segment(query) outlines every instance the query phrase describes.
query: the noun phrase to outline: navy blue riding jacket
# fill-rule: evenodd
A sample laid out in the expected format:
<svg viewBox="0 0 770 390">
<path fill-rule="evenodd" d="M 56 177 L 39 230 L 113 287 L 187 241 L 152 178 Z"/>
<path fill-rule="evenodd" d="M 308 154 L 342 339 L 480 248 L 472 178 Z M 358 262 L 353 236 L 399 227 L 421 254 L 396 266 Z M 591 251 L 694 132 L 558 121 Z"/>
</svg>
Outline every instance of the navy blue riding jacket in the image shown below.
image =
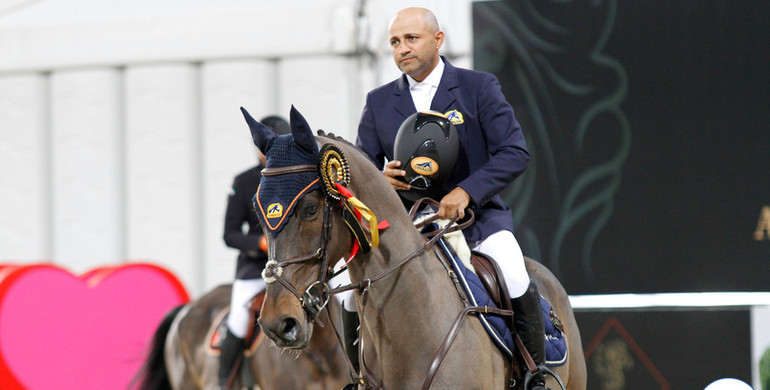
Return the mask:
<svg viewBox="0 0 770 390">
<path fill-rule="evenodd" d="M 453 120 L 459 136 L 460 148 L 455 167 L 445 185 L 447 192 L 457 186 L 462 187 L 471 197 L 470 207 L 474 210 L 476 221 L 471 227 L 464 229 L 465 239 L 474 244 L 501 230 L 513 230 L 513 219 L 511 210 L 498 194 L 527 169 L 530 159 L 524 137 L 511 105 L 506 101 L 497 78 L 493 74 L 454 67 L 442 56 L 445 66 L 441 80 L 431 104 L 431 110 L 447 114 Z M 360 121 L 356 143 L 381 170 L 384 165 L 384 159 L 393 160 L 395 137 L 402 122 L 416 111 L 410 92 L 406 74 L 401 77 L 368 93 Z"/>
</svg>

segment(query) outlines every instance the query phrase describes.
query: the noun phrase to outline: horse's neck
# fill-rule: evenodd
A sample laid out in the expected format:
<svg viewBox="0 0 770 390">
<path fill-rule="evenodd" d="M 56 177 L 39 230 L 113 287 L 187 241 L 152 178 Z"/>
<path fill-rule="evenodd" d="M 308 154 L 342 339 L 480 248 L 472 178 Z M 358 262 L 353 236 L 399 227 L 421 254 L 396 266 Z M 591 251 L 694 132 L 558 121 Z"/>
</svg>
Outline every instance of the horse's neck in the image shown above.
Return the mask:
<svg viewBox="0 0 770 390">
<path fill-rule="evenodd" d="M 385 304 L 376 300 L 378 291 L 388 291 L 392 285 L 396 290 L 388 294 L 400 294 L 413 298 L 418 305 L 430 305 L 432 310 L 438 305 L 443 305 L 447 296 L 454 298 L 451 294 L 454 290 L 444 268 L 436 258 L 432 248 L 427 248 L 421 253 L 397 267 L 403 262 L 422 248 L 427 240 L 418 232 L 395 191 L 390 190 L 389 185 L 386 181 L 387 190 L 373 190 L 374 186 L 360 189 L 366 204 L 370 205 L 377 216 L 388 221 L 389 227 L 380 232 L 380 242 L 378 247 L 372 248 L 370 253 L 359 260 L 354 259 L 350 266 L 351 277 L 355 281 L 376 278 L 386 272 L 391 273 L 373 283 L 372 290 L 376 294 L 371 294 L 375 305 Z"/>
<path fill-rule="evenodd" d="M 374 279 L 396 266 L 425 244 L 425 240 L 415 227 L 405 210 L 399 197 L 379 170 L 360 152 L 346 149 L 345 152 L 350 160 L 352 184 L 355 193 L 361 201 L 371 208 L 379 220 L 387 219 L 391 226 L 380 232 L 380 247 L 372 248 L 370 253 L 353 260 L 349 266 L 351 280 L 357 282 L 366 279 Z M 388 331 L 387 322 L 393 321 L 395 326 L 400 326 L 398 317 L 402 318 L 426 316 L 431 317 L 446 312 L 444 307 L 451 304 L 460 306 L 457 294 L 445 270 L 433 253 L 432 248 L 427 248 L 424 252 L 382 278 L 373 282 L 364 304 L 364 316 L 378 312 L 384 307 L 394 303 L 404 308 L 398 316 L 379 319 L 375 321 L 383 330 Z M 360 181 L 355 178 L 368 178 Z M 348 148 L 344 143 L 341 147 Z M 376 309 L 367 312 L 372 307 Z"/>
<path fill-rule="evenodd" d="M 369 168 L 361 160 L 351 164 L 351 176 L 372 178 L 363 185 L 353 178 L 354 192 L 362 202 L 369 206 L 379 219 L 387 219 L 391 226 L 380 232 L 380 243 L 367 254 L 359 254 L 349 265 L 350 278 L 355 283 L 367 279 L 373 280 L 365 294 L 357 293 L 358 313 L 362 316 L 361 334 L 366 360 L 376 356 L 375 360 L 367 363 L 367 368 L 377 377 L 397 388 L 404 388 L 406 383 L 414 384 L 423 379 L 425 367 L 429 366 L 433 356 L 425 351 L 437 351 L 462 308 L 458 294 L 444 267 L 430 248 L 399 266 L 407 258 L 424 246 L 425 240 L 414 226 L 397 195 L 382 175 L 373 165 Z M 402 369 L 394 362 L 408 362 L 407 366 Z M 386 276 L 381 276 L 392 269 Z"/>
<path fill-rule="evenodd" d="M 407 319 L 422 320 L 429 318 L 445 318 L 447 313 L 458 313 L 453 309 L 461 306 L 457 293 L 442 263 L 437 259 L 432 247 L 427 247 L 424 252 L 408 261 L 383 278 L 373 282 L 364 303 L 364 317 L 372 316 L 382 331 L 390 332 L 393 326 L 398 327 L 410 324 Z M 382 234 L 379 248 L 374 248 L 367 259 L 356 264 L 357 269 L 351 268 L 351 276 L 357 280 L 374 278 L 398 265 L 425 244 L 425 240 L 405 215 L 404 218 L 395 219 L 387 232 Z M 390 316 L 379 316 L 384 307 L 397 308 L 398 315 Z M 414 330 L 410 333 L 416 337 L 419 330 Z"/>
<path fill-rule="evenodd" d="M 424 253 L 410 260 L 398 269 L 379 280 L 373 281 L 366 295 L 358 295 L 359 313 L 362 317 L 361 336 L 365 351 L 366 367 L 386 387 L 404 388 L 408 383 L 410 388 L 424 379 L 425 370 L 431 363 L 434 351 L 438 351 L 456 316 L 461 310 L 461 303 L 446 271 L 434 254 L 432 248 L 427 248 Z M 417 238 L 404 237 L 404 232 L 416 229 L 412 226 L 400 227 L 391 225 L 389 235 L 383 235 L 379 248 L 373 249 L 368 262 L 361 262 L 363 276 L 368 278 L 375 277 L 381 272 L 399 263 L 426 242 L 416 231 Z M 409 362 L 406 366 L 399 362 Z"/>
</svg>

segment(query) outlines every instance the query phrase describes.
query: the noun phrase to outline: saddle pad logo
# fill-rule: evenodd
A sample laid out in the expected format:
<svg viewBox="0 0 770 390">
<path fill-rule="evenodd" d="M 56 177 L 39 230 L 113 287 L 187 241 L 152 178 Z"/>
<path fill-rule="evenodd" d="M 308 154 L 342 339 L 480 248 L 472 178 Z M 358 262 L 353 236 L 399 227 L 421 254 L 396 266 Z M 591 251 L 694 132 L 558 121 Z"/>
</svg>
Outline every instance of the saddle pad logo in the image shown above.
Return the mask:
<svg viewBox="0 0 770 390">
<path fill-rule="evenodd" d="M 281 204 L 279 203 L 273 203 L 268 206 L 267 211 L 267 218 L 277 218 L 282 216 L 283 214 L 283 208 Z"/>
<path fill-rule="evenodd" d="M 435 160 L 425 157 L 420 156 L 415 158 L 411 160 L 410 165 L 413 170 L 420 175 L 429 176 L 437 172 L 439 168 L 438 164 Z"/>
<path fill-rule="evenodd" d="M 453 110 L 446 112 L 444 115 L 450 120 L 452 124 L 457 125 L 464 123 L 464 119 L 463 118 L 462 113 L 457 110 Z"/>
</svg>

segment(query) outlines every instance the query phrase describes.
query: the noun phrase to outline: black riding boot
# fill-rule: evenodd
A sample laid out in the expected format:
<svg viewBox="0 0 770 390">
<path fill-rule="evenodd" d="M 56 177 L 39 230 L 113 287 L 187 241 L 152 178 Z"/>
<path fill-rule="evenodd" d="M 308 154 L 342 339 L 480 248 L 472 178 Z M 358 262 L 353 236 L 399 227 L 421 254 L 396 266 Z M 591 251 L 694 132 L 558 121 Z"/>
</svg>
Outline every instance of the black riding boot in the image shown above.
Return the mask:
<svg viewBox="0 0 770 390">
<path fill-rule="evenodd" d="M 343 308 L 342 311 L 343 335 L 346 353 L 352 364 L 355 371 L 352 375 L 354 376 L 358 374 L 360 370 L 359 359 L 359 351 L 357 342 L 359 335 L 359 329 L 360 323 L 357 312 L 349 312 Z M 356 388 L 356 384 L 351 384 L 344 387 L 343 389 L 351 389 Z"/>
<path fill-rule="evenodd" d="M 218 373 L 220 389 L 228 389 L 227 384 L 239 355 L 243 353 L 245 346 L 244 340 L 232 334 L 226 326 L 224 326 L 223 338 L 220 345 L 220 350 L 219 369 Z"/>
<path fill-rule="evenodd" d="M 545 361 L 545 343 L 544 324 L 541 310 L 539 294 L 535 284 L 532 281 L 527 291 L 520 297 L 512 299 L 512 307 L 514 311 L 514 328 L 537 366 L 543 365 Z M 524 390 L 546 390 L 544 373 L 538 373 L 533 374 L 529 388 Z M 529 372 L 524 364 L 522 372 Z"/>
</svg>

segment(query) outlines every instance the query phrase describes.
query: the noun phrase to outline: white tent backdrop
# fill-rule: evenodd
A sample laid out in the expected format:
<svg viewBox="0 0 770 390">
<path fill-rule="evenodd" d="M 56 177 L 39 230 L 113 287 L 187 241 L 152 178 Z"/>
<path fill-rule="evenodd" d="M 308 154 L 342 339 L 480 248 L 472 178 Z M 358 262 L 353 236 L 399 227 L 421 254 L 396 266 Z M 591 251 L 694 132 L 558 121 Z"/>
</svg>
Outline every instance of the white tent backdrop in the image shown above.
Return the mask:
<svg viewBox="0 0 770 390">
<path fill-rule="evenodd" d="M 387 22 L 397 10 L 416 3 L 403 1 L 291 0 L 282 2 L 245 0 L 201 1 L 179 0 L 141 0 L 129 2 L 94 0 L 44 1 L 0 0 L 0 251 L 0 262 L 19 263 L 52 262 L 78 274 L 100 266 L 140 261 L 162 265 L 176 274 L 194 297 L 232 278 L 237 251 L 226 247 L 222 239 L 225 204 L 233 175 L 256 163 L 255 149 L 238 108 L 245 105 L 256 118 L 271 114 L 287 115 L 293 103 L 313 126 L 353 140 L 366 91 L 399 75 L 387 47 Z M 459 66 L 471 66 L 471 4 L 469 0 L 415 2 L 434 10 L 448 36 L 443 52 Z"/>
</svg>

